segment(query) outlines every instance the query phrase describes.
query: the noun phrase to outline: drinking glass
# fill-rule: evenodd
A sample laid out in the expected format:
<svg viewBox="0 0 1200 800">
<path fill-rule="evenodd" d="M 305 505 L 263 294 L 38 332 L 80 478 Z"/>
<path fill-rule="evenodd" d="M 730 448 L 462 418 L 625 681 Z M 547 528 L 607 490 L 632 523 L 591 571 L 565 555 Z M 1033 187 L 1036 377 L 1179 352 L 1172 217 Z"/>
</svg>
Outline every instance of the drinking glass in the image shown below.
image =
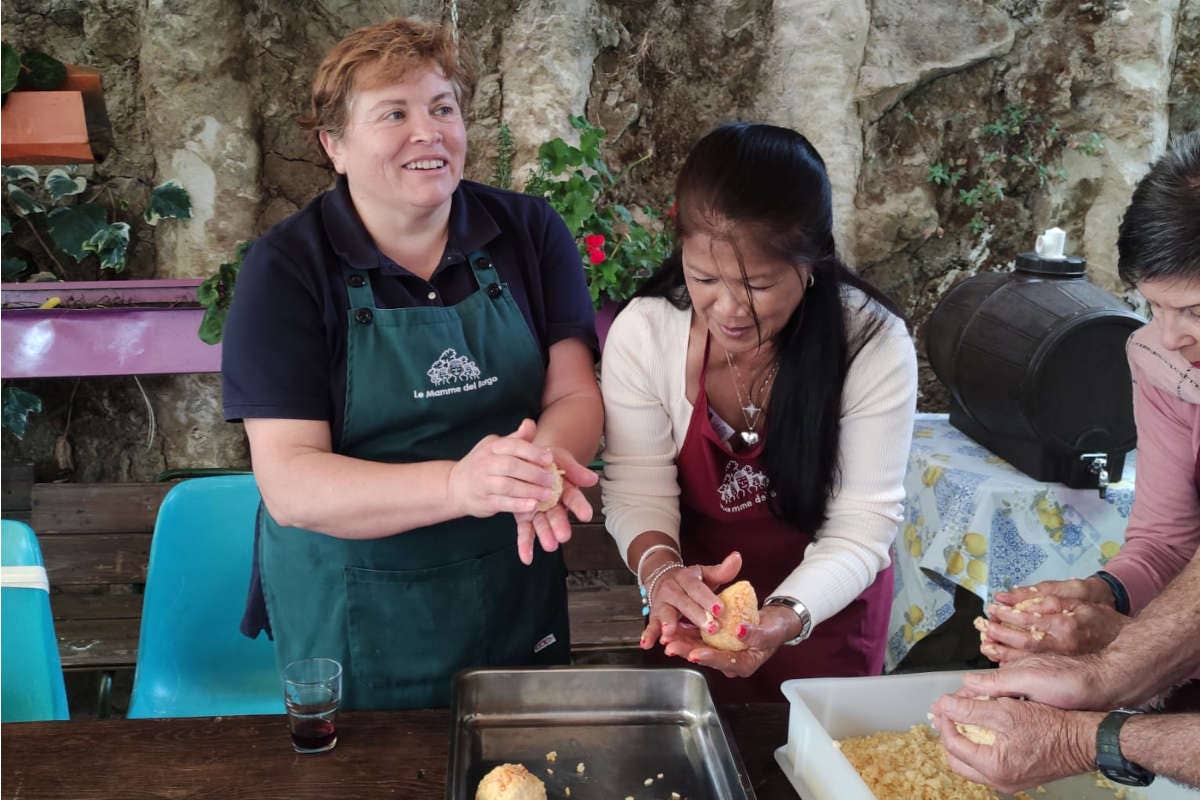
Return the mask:
<svg viewBox="0 0 1200 800">
<path fill-rule="evenodd" d="M 289 663 L 284 671 L 285 702 L 293 746 L 298 753 L 316 753 L 331 750 L 337 744 L 336 713 L 340 705 L 342 685 L 342 667 L 338 661 L 330 658 L 308 658 Z"/>
</svg>

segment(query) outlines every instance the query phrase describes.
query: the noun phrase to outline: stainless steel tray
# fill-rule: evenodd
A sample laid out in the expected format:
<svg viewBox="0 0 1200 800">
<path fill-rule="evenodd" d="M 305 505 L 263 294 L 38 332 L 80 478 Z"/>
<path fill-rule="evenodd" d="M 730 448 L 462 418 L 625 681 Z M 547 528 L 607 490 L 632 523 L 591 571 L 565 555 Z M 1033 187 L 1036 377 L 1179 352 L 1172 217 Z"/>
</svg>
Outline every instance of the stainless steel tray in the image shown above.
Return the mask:
<svg viewBox="0 0 1200 800">
<path fill-rule="evenodd" d="M 498 763 L 522 763 L 545 783 L 549 799 L 560 800 L 570 788 L 570 800 L 667 800 L 675 793 L 688 800 L 754 800 L 755 795 L 736 750 L 722 726 L 702 674 L 694 669 L 652 669 L 596 666 L 535 669 L 475 669 L 456 675 L 452 704 L 452 727 L 446 794 L 447 800 L 474 800 L 477 783 Z M 545 757 L 552 751 L 558 755 L 553 764 Z M 586 768 L 580 774 L 575 767 L 582 762 Z"/>
</svg>

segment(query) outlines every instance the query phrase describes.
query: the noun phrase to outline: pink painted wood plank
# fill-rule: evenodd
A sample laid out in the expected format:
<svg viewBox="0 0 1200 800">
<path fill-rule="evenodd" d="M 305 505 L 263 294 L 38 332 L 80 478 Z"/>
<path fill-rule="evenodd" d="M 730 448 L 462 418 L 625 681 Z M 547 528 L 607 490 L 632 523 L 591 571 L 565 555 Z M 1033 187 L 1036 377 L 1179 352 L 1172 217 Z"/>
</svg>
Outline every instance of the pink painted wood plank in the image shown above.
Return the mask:
<svg viewBox="0 0 1200 800">
<path fill-rule="evenodd" d="M 204 313 L 204 308 L 124 307 L 125 308 L 28 310 L 5 309 L 0 317 L 0 378 L 38 378 L 220 372 L 221 347 L 207 345 L 198 338 L 197 332 Z"/>
</svg>

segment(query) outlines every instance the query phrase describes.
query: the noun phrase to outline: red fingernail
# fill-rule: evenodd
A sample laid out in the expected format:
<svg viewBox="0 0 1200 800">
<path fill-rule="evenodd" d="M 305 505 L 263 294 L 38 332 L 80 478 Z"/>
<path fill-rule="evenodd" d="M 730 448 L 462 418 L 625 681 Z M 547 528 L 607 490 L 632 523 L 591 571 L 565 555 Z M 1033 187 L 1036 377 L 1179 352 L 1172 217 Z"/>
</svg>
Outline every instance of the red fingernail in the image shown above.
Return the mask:
<svg viewBox="0 0 1200 800">
<path fill-rule="evenodd" d="M 739 624 L 736 630 L 736 634 L 737 638 L 744 638 L 747 633 L 747 628 L 745 624 Z"/>
<path fill-rule="evenodd" d="M 706 629 L 708 633 L 712 634 L 718 632 L 719 626 L 715 622 L 709 625 L 708 625 Z"/>
<path fill-rule="evenodd" d="M 719 615 L 721 611 L 720 605 L 715 603 L 712 607 L 712 613 L 715 615 Z"/>
<path fill-rule="evenodd" d="M 697 659 L 691 655 L 689 655 L 687 659 L 688 661 L 692 663 L 696 663 Z"/>
</svg>

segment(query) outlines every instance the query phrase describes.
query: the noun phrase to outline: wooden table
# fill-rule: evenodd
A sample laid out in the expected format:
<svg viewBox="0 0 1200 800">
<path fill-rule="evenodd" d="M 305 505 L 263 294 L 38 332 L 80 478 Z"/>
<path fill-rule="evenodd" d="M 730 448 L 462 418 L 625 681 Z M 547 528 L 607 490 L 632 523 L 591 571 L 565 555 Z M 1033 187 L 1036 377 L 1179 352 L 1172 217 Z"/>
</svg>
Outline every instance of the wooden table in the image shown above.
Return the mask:
<svg viewBox="0 0 1200 800">
<path fill-rule="evenodd" d="M 0 731 L 0 795 L 6 800 L 273 800 L 402 798 L 406 800 L 444 800 L 451 715 L 446 709 L 391 712 L 348 712 L 339 717 L 339 744 L 327 754 L 301 756 L 292 751 L 283 716 L 150 720 L 110 720 L 5 724 Z M 787 704 L 755 704 L 721 708 L 721 714 L 739 749 L 759 800 L 796 800 L 797 796 L 773 758 L 773 750 L 786 741 Z"/>
</svg>

